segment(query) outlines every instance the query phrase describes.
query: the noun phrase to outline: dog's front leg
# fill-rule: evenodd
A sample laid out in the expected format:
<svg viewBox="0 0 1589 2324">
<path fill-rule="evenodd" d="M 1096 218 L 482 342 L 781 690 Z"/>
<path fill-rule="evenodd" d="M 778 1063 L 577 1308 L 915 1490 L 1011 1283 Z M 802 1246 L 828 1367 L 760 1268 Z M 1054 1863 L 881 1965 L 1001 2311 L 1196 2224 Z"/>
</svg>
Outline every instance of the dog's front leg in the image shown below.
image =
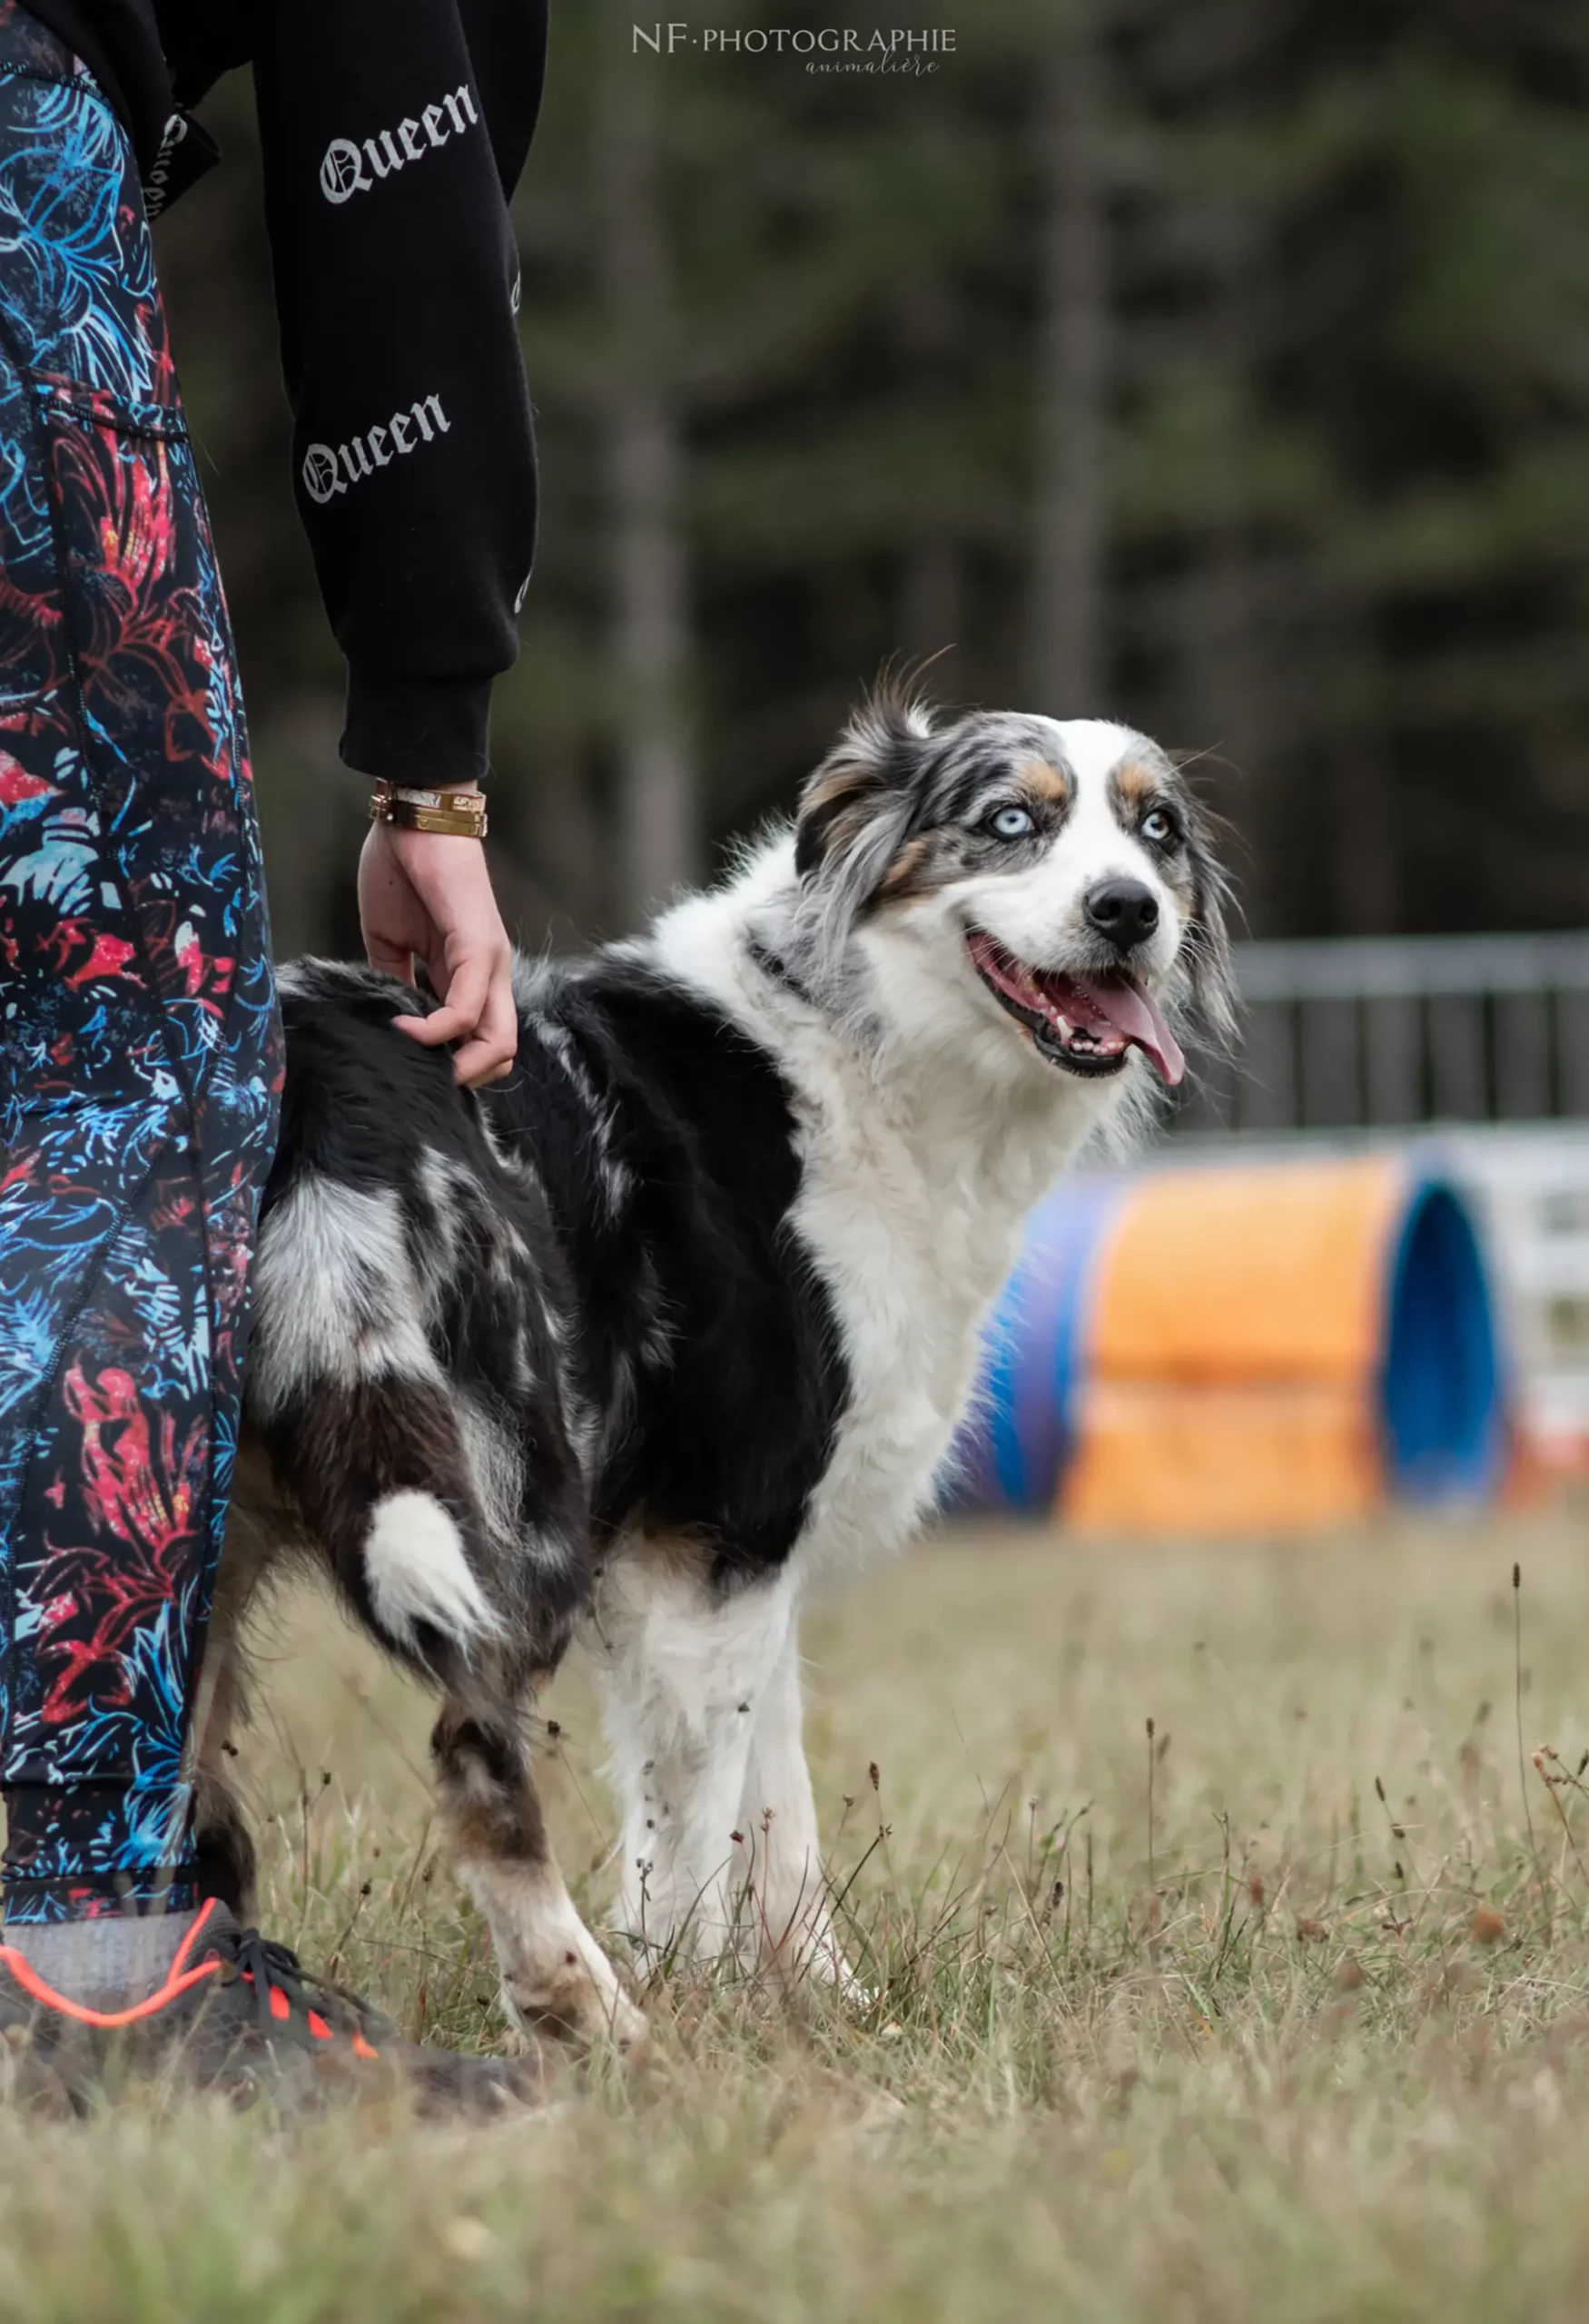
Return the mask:
<svg viewBox="0 0 1589 2324">
<path fill-rule="evenodd" d="M 622 1804 L 623 1926 L 651 1965 L 679 1954 L 708 1960 L 736 1947 L 753 1925 L 754 1901 L 746 1891 L 759 1840 L 741 1821 L 754 1736 L 767 1691 L 793 1631 L 794 1590 L 786 1575 L 721 1590 L 697 1570 L 643 1550 L 627 1559 L 603 1587 L 599 1616 L 613 1776 Z"/>
<path fill-rule="evenodd" d="M 804 1746 L 797 1624 L 793 1619 L 756 1714 L 742 1800 L 740 1827 L 753 1854 L 750 1880 L 761 1960 L 794 1975 L 806 1974 L 836 1985 L 849 1997 L 866 1999 L 865 1990 L 845 1961 L 833 1922 L 828 1889 L 821 1861 L 814 1802 Z"/>
</svg>

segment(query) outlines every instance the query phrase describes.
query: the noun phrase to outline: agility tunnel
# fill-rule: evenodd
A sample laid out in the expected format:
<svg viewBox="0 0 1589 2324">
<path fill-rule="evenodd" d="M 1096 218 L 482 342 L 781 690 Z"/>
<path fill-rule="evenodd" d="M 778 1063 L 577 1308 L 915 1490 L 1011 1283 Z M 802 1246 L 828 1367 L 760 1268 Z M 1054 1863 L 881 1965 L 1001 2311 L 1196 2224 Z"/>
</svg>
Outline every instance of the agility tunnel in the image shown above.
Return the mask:
<svg viewBox="0 0 1589 2324">
<path fill-rule="evenodd" d="M 1078 1181 L 1038 1213 L 992 1323 L 975 1417 L 962 1438 L 957 1506 L 1028 1513 L 1053 1510 L 1079 1531 L 1169 1534 L 1304 1531 L 1358 1517 L 1387 1501 L 1485 1500 L 1503 1483 L 1509 1440 L 1495 1309 L 1474 1221 L 1457 1188 L 1406 1157 L 1165 1167 L 1121 1181 Z"/>
</svg>

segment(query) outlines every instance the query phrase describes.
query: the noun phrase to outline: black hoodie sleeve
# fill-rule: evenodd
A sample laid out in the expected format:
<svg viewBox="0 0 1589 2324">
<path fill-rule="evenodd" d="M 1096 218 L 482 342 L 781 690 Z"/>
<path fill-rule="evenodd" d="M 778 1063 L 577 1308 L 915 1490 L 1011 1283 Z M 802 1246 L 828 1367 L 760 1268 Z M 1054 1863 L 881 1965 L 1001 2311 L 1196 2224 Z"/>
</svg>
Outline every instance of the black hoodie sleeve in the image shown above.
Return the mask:
<svg viewBox="0 0 1589 2324">
<path fill-rule="evenodd" d="M 274 0 L 257 13 L 253 45 L 270 231 L 287 389 L 293 413 L 295 488 L 331 625 L 350 666 L 343 760 L 371 775 L 430 783 L 486 776 L 490 681 L 511 664 L 535 539 L 536 481 L 531 418 L 517 330 L 518 269 L 508 207 L 533 133 L 545 58 L 545 0 Z"/>
</svg>

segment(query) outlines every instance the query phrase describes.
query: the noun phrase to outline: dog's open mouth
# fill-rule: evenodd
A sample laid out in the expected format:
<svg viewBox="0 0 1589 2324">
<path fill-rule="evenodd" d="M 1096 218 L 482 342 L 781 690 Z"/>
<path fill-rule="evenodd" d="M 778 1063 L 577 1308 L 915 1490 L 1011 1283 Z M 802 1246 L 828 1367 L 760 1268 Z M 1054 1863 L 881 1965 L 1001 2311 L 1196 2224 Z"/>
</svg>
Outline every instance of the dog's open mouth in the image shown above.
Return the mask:
<svg viewBox="0 0 1589 2324">
<path fill-rule="evenodd" d="M 1095 1078 L 1121 1071 L 1132 1046 L 1141 1049 L 1167 1087 L 1175 1087 L 1184 1076 L 1184 1058 L 1156 1000 L 1139 979 L 1127 969 L 1091 976 L 1034 969 L 1019 960 L 982 930 L 969 930 L 965 943 L 975 970 L 1008 1012 L 1027 1029 L 1042 1055 L 1073 1073 Z"/>
</svg>

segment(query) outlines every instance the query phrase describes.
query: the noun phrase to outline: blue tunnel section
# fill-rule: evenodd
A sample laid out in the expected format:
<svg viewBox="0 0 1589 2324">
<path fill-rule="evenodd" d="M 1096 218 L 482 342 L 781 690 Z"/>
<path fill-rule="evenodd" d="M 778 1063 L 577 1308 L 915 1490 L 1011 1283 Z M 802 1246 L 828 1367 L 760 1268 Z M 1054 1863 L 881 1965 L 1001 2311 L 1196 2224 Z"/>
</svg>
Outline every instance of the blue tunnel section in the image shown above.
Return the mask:
<svg viewBox="0 0 1589 2324">
<path fill-rule="evenodd" d="M 1390 1488 L 1406 1498 L 1422 1502 L 1486 1497 L 1500 1485 L 1507 1452 L 1501 1359 L 1490 1287 L 1472 1218 L 1458 1191 L 1439 1178 L 1414 1179 L 1389 1256 L 1385 1358 L 1378 1388 L 1382 1437 Z"/>
</svg>

